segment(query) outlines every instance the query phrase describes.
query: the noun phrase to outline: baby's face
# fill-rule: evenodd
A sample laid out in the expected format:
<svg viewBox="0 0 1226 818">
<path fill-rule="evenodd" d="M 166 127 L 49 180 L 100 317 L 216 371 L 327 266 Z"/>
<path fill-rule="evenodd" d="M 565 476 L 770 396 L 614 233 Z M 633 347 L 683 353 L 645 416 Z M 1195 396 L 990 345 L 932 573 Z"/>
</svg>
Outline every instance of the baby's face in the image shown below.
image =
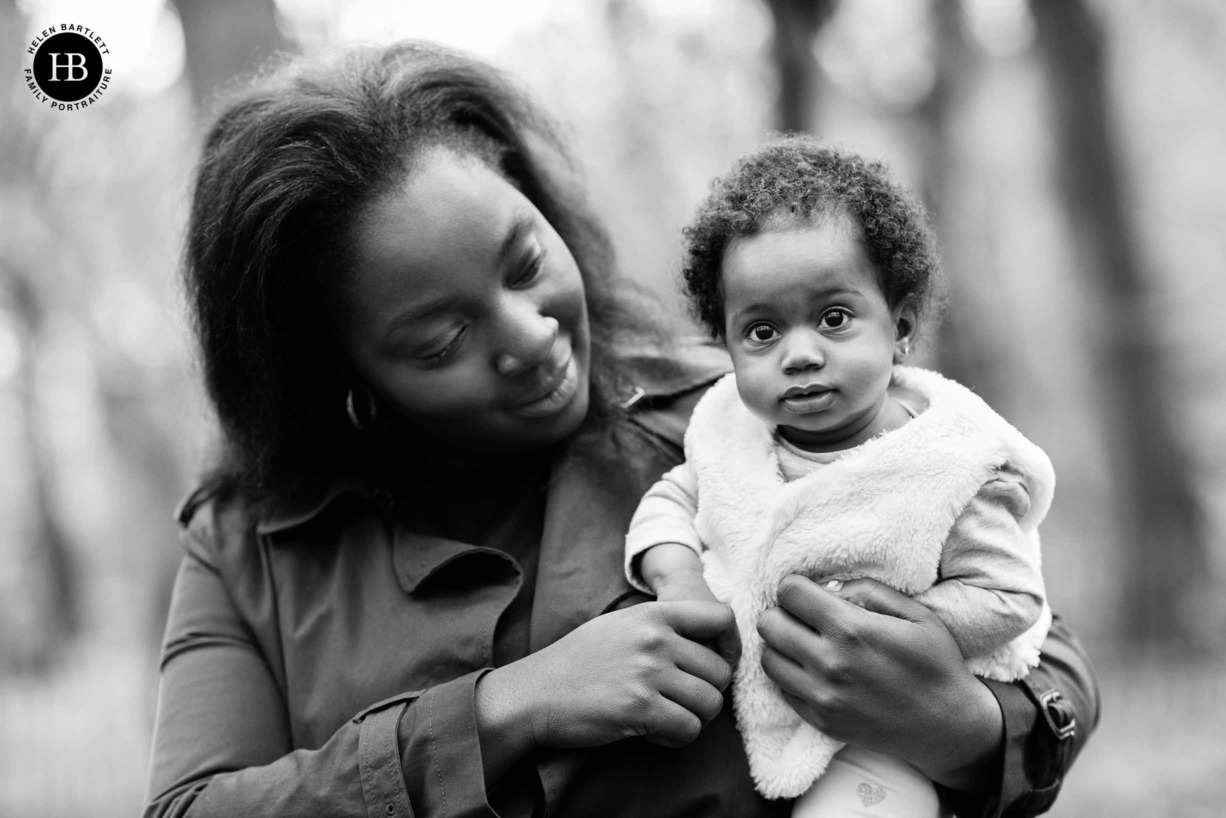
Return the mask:
<svg viewBox="0 0 1226 818">
<path fill-rule="evenodd" d="M 907 333 L 914 324 L 914 315 L 898 320 L 905 307 L 891 309 L 878 285 L 873 266 L 845 216 L 786 226 L 731 241 L 722 263 L 726 343 L 735 368 L 739 394 L 748 408 L 792 442 L 813 451 L 836 451 L 856 445 L 885 429 L 887 393 L 901 326 Z"/>
</svg>

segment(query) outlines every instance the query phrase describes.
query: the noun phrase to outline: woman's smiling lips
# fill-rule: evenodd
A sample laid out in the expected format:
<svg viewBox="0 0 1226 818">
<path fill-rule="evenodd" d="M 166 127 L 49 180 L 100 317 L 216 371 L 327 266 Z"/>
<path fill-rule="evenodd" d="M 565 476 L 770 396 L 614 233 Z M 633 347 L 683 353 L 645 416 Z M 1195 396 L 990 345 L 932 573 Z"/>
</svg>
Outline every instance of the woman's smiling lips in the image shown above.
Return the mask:
<svg viewBox="0 0 1226 818">
<path fill-rule="evenodd" d="M 819 384 L 810 384 L 790 387 L 781 395 L 780 402 L 783 409 L 789 413 L 801 415 L 821 411 L 829 408 L 835 398 L 835 390 Z"/>
<path fill-rule="evenodd" d="M 578 369 L 573 354 L 569 354 L 564 364 L 558 368 L 547 380 L 543 387 L 535 392 L 527 401 L 512 406 L 510 410 L 513 414 L 528 418 L 543 418 L 555 414 L 567 406 L 578 391 Z"/>
</svg>

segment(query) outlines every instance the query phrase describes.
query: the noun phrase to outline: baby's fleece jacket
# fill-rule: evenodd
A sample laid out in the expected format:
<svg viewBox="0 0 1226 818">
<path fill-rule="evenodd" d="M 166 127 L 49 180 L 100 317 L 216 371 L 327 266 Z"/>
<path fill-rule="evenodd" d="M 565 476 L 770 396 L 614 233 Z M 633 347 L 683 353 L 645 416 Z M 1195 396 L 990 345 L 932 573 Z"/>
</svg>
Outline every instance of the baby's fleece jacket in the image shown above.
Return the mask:
<svg viewBox="0 0 1226 818">
<path fill-rule="evenodd" d="M 767 797 L 793 797 L 807 790 L 842 745 L 800 720 L 762 670 L 757 617 L 776 602 L 777 583 L 789 573 L 836 578 L 872 577 L 911 595 L 933 609 L 952 632 L 975 674 L 1006 681 L 1021 677 L 1036 663 L 1050 620 L 1043 589 L 1037 528 L 1050 506 L 1055 478 L 1048 457 L 965 387 L 927 370 L 896 366 L 894 384 L 922 396 L 927 408 L 907 424 L 858 446 L 832 462 L 787 483 L 781 474 L 775 433 L 740 402 L 733 374 L 715 384 L 697 405 L 685 439 L 687 460 L 649 490 L 632 522 L 627 540 L 627 571 L 631 582 L 643 588 L 634 559 L 652 545 L 673 541 L 694 548 L 702 557 L 705 577 L 713 592 L 734 609 L 744 651 L 734 678 L 734 707 L 756 785 Z"/>
</svg>

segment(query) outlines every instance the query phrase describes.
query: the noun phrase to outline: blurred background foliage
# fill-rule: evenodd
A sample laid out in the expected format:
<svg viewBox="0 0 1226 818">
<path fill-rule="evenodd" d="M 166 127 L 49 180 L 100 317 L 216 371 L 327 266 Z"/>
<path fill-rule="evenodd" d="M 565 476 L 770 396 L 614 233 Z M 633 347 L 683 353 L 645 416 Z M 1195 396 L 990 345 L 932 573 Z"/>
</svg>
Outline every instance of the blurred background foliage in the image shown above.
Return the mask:
<svg viewBox="0 0 1226 818">
<path fill-rule="evenodd" d="M 207 460 L 212 426 L 198 386 L 176 278 L 190 170 L 214 95 L 272 53 L 422 35 L 469 49 L 512 71 L 567 128 L 627 271 L 658 294 L 682 330 L 688 322 L 675 277 L 680 231 L 712 177 L 772 130 L 810 130 L 886 161 L 933 206 L 945 249 L 949 318 L 927 338 L 926 362 L 972 385 L 1052 456 L 1059 478 L 1056 502 L 1043 531 L 1050 596 L 1088 645 L 1102 672 L 1104 721 L 1051 814 L 1062 816 L 1217 816 L 1226 800 L 1226 593 L 1225 350 L 1218 333 L 1226 313 L 1226 114 L 1219 103 L 1226 80 L 1226 6 L 1214 0 L 652 0 L 385 2 L 381 0 L 134 0 L 106 5 L 62 0 L 0 0 L 0 414 L 0 816 L 133 815 L 140 809 L 154 704 L 159 640 L 172 576 L 180 556 L 170 512 Z M 39 107 L 21 79 L 30 40 L 40 28 L 82 22 L 107 39 L 116 76 L 99 104 L 71 113 Z"/>
</svg>

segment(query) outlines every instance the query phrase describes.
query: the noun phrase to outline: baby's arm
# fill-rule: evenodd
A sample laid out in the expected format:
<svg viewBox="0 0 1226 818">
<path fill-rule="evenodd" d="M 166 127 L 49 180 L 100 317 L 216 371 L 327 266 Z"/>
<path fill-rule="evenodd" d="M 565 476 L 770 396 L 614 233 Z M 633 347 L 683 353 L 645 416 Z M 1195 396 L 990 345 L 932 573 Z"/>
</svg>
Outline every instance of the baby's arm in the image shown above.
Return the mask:
<svg viewBox="0 0 1226 818">
<path fill-rule="evenodd" d="M 676 543 L 662 543 L 651 547 L 644 552 L 639 562 L 640 572 L 644 581 L 654 592 L 660 601 L 672 601 L 696 599 L 718 601 L 703 578 L 701 559 L 690 547 Z"/>
<path fill-rule="evenodd" d="M 715 599 L 702 577 L 701 549 L 702 545 L 694 526 L 694 518 L 697 512 L 697 484 L 692 470 L 684 463 L 667 472 L 643 497 L 630 524 L 627 540 L 626 561 L 627 577 L 633 586 L 656 595 L 662 602 L 689 599 Z"/>
<path fill-rule="evenodd" d="M 965 657 L 984 655 L 1012 640 L 1039 621 L 1046 600 L 1036 534 L 1023 530 L 1019 523 L 1031 506 L 1024 476 L 1007 465 L 998 472 L 997 477 L 984 485 L 955 522 L 943 550 L 937 583 L 915 598 L 935 611 L 949 628 Z"/>
</svg>

